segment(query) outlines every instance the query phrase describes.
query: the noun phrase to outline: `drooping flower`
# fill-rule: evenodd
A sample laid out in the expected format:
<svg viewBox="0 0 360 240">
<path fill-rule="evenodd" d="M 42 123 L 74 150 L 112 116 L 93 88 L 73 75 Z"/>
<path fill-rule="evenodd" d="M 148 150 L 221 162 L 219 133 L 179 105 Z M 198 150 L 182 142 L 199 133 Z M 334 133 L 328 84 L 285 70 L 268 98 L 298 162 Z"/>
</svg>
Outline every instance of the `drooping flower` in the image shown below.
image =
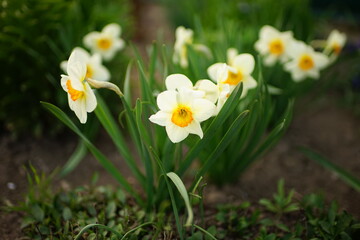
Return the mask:
<svg viewBox="0 0 360 240">
<path fill-rule="evenodd" d="M 116 52 L 124 48 L 125 44 L 124 40 L 120 38 L 121 31 L 121 27 L 116 23 L 112 23 L 107 25 L 103 28 L 101 32 L 94 31 L 89 33 L 83 38 L 83 42 L 85 46 L 89 48 L 94 53 L 98 53 L 106 60 L 111 60 L 114 56 Z"/>
<path fill-rule="evenodd" d="M 85 80 L 87 69 L 86 64 L 83 60 L 78 51 L 73 51 L 70 56 L 68 60 L 66 73 L 69 75 L 61 75 L 61 85 L 64 90 L 68 93 L 68 102 L 71 110 L 75 112 L 81 123 L 85 123 L 87 120 L 87 112 L 92 112 L 96 108 L 97 102 L 95 95 L 93 91 L 89 85 Z"/>
<path fill-rule="evenodd" d="M 324 52 L 325 54 L 333 56 L 335 59 L 340 54 L 346 42 L 347 37 L 346 36 L 345 34 L 340 32 L 337 30 L 333 30 L 330 34 L 326 42 L 326 47 L 325 45 Z"/>
<path fill-rule="evenodd" d="M 91 56 L 87 51 L 82 48 L 78 47 L 74 48 L 73 52 L 78 52 L 76 53 L 79 59 L 79 61 L 86 63 L 86 78 L 91 78 L 100 81 L 109 81 L 110 77 L 110 73 L 106 67 L 102 65 L 101 60 L 101 56 L 97 53 Z M 68 61 L 62 61 L 60 66 L 65 73 L 67 71 L 67 67 Z"/>
<path fill-rule="evenodd" d="M 173 58 L 173 62 L 177 64 L 180 64 L 181 67 L 186 68 L 188 67 L 188 52 L 187 47 L 191 45 L 192 46 L 193 46 L 195 50 L 202 53 L 209 58 L 211 57 L 211 53 L 209 49 L 205 45 L 199 44 L 194 44 L 193 41 L 193 36 L 194 32 L 190 29 L 186 29 L 186 28 L 182 26 L 178 26 L 176 30 L 175 35 L 176 40 L 175 41 Z"/>
<path fill-rule="evenodd" d="M 219 68 L 223 67 L 225 63 L 216 63 L 210 66 L 207 70 L 208 74 L 213 81 L 217 81 L 218 84 L 228 84 L 232 92 L 240 82 L 243 84 L 243 91 L 241 97 L 245 97 L 249 89 L 253 89 L 257 86 L 257 82 L 251 75 L 254 69 L 255 61 L 252 55 L 246 53 L 244 54 L 237 55 L 234 57 L 228 58 L 230 62 L 227 68 L 227 75 L 221 74 L 219 75 Z M 223 77 L 226 76 L 226 78 Z"/>
<path fill-rule="evenodd" d="M 255 44 L 255 48 L 264 58 L 264 63 L 266 66 L 270 66 L 274 65 L 278 60 L 282 63 L 288 60 L 288 56 L 287 51 L 289 46 L 293 40 L 293 34 L 291 31 L 281 32 L 269 25 L 265 25 L 260 29 L 259 36 L 259 40 Z"/>
<path fill-rule="evenodd" d="M 202 138 L 203 136 L 203 132 L 200 123 L 210 118 L 213 114 L 215 110 L 215 105 L 210 101 L 199 96 L 197 92 L 186 87 L 177 86 L 175 90 L 167 90 L 160 93 L 157 97 L 157 104 L 160 110 L 149 118 L 150 121 L 166 128 L 167 135 L 172 142 L 175 143 L 182 141 L 190 134 L 195 134 Z"/>
<path fill-rule="evenodd" d="M 320 77 L 319 71 L 328 65 L 329 61 L 328 57 L 321 53 L 315 52 L 313 48 L 300 41 L 294 41 L 291 45 L 289 49 L 289 54 L 292 60 L 288 62 L 284 65 L 285 70 L 290 72 L 294 81 L 297 82 L 301 81 L 308 77 L 316 79 Z"/>
</svg>

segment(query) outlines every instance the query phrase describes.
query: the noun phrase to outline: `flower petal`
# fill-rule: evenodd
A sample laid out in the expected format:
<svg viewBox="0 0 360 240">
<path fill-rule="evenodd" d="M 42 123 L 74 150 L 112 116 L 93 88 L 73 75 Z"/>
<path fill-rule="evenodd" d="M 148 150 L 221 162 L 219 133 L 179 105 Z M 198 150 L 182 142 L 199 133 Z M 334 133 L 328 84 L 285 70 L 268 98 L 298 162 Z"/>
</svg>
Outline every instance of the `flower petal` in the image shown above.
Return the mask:
<svg viewBox="0 0 360 240">
<path fill-rule="evenodd" d="M 195 85 L 195 89 L 206 92 L 204 93 L 206 94 L 202 97 L 204 98 L 214 103 L 215 103 L 218 97 L 218 86 L 211 81 L 209 80 L 203 79 L 205 80 L 199 80 Z"/>
<path fill-rule="evenodd" d="M 103 28 L 102 33 L 104 33 L 110 35 L 114 37 L 116 37 L 120 36 L 121 32 L 121 29 L 120 25 L 119 25 L 115 23 L 112 23 L 107 25 Z"/>
<path fill-rule="evenodd" d="M 172 123 L 168 124 L 170 125 L 166 125 L 166 131 L 169 138 L 173 143 L 177 143 L 185 139 L 189 134 L 189 132 L 184 128 L 178 126 Z"/>
<path fill-rule="evenodd" d="M 201 126 L 199 122 L 195 120 L 193 120 L 186 128 L 186 129 L 189 133 L 198 135 L 202 140 L 203 137 L 203 132 Z"/>
<path fill-rule="evenodd" d="M 161 126 L 165 126 L 169 124 L 171 118 L 171 114 L 167 112 L 162 111 L 158 111 L 157 113 L 150 116 L 149 120 L 152 122 Z"/>
<path fill-rule="evenodd" d="M 254 69 L 255 63 L 254 57 L 250 54 L 244 53 L 246 54 L 241 54 L 235 57 L 233 63 L 233 67 L 239 70 L 244 74 L 250 74 L 252 73 Z"/>
<path fill-rule="evenodd" d="M 157 97 L 157 104 L 160 110 L 167 111 L 172 111 L 177 105 L 177 98 L 178 94 L 176 91 L 172 90 L 166 90 L 168 91 L 161 92 Z"/>
<path fill-rule="evenodd" d="M 218 70 L 225 64 L 223 63 L 216 63 L 214 64 L 209 67 L 208 67 L 207 71 L 208 75 L 210 78 L 212 80 L 216 82 L 217 82 L 217 76 Z"/>
<path fill-rule="evenodd" d="M 191 80 L 184 75 L 182 74 L 171 74 L 165 79 L 165 83 L 167 90 L 174 90 L 182 88 L 187 88 L 192 89 L 193 87 Z"/>
<path fill-rule="evenodd" d="M 91 88 L 88 83 L 86 83 L 84 84 L 85 94 L 85 107 L 87 112 L 91 112 L 94 111 L 97 105 L 97 100 L 94 92 Z"/>
<path fill-rule="evenodd" d="M 214 114 L 215 110 L 215 105 L 211 102 L 209 100 L 203 99 L 195 99 L 193 102 L 192 108 L 193 114 L 194 119 L 200 122 L 204 121 L 210 118 Z"/>
</svg>

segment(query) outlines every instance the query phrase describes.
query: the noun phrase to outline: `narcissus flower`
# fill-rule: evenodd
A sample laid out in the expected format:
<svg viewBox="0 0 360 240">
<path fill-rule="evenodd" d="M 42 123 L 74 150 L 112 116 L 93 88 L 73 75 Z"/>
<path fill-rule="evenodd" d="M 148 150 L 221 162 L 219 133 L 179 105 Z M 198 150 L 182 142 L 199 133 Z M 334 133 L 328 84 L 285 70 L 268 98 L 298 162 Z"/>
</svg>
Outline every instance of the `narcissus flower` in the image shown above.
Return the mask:
<svg viewBox="0 0 360 240">
<path fill-rule="evenodd" d="M 110 74 L 107 68 L 102 65 L 101 61 L 101 57 L 99 54 L 95 54 L 91 56 L 87 51 L 79 47 L 75 47 L 77 48 L 74 48 L 73 52 L 78 52 L 75 54 L 79 57 L 79 61 L 86 63 L 86 78 L 91 78 L 100 81 L 108 81 L 110 78 Z M 67 70 L 67 67 L 68 61 L 65 61 L 61 62 L 61 67 L 64 72 L 68 71 Z"/>
<path fill-rule="evenodd" d="M 260 30 L 259 36 L 259 40 L 255 44 L 255 48 L 264 58 L 264 63 L 266 66 L 270 66 L 274 65 L 278 60 L 283 63 L 288 60 L 288 56 L 287 52 L 289 45 L 293 40 L 293 34 L 291 31 L 281 32 L 271 26 L 265 25 Z"/>
<path fill-rule="evenodd" d="M 303 80 L 307 77 L 316 79 L 320 77 L 319 71 L 328 65 L 329 61 L 328 57 L 321 53 L 315 52 L 313 48 L 300 41 L 294 41 L 291 45 L 289 49 L 289 54 L 292 60 L 284 65 L 285 70 L 290 72 L 294 81 L 298 82 Z"/>
<path fill-rule="evenodd" d="M 215 110 L 215 105 L 210 101 L 202 98 L 194 91 L 185 87 L 180 87 L 175 90 L 167 90 L 160 93 L 157 97 L 157 104 L 160 110 L 149 118 L 150 121 L 166 128 L 167 135 L 172 142 L 175 143 L 182 141 L 190 134 L 195 134 L 202 138 L 203 136 L 203 132 L 200 123 L 210 118 L 213 114 Z"/>
<path fill-rule="evenodd" d="M 100 33 L 96 31 L 89 33 L 84 37 L 83 41 L 85 46 L 89 48 L 94 53 L 98 53 L 106 60 L 111 60 L 114 56 L 116 52 L 124 48 L 125 44 L 124 40 L 120 38 L 121 31 L 121 27 L 115 23 L 106 25 Z"/>
<path fill-rule="evenodd" d="M 75 112 L 81 123 L 85 123 L 87 120 L 87 112 L 92 112 L 96 108 L 97 102 L 94 92 L 86 81 L 84 81 L 86 76 L 87 70 L 86 64 L 83 60 L 78 51 L 73 51 L 68 60 L 67 67 L 67 75 L 61 75 L 61 85 L 64 90 L 68 93 L 68 102 L 71 110 Z"/>
<path fill-rule="evenodd" d="M 191 45 L 192 46 L 193 46 L 195 50 L 204 54 L 209 58 L 211 57 L 211 53 L 209 49 L 205 45 L 199 44 L 193 44 L 193 31 L 182 26 L 180 26 L 176 29 L 175 36 L 176 38 L 174 48 L 174 52 L 173 59 L 174 63 L 179 64 L 180 64 L 181 67 L 186 68 L 188 67 L 188 58 L 187 47 Z"/>
<path fill-rule="evenodd" d="M 324 49 L 324 53 L 336 57 L 340 54 L 346 42 L 346 35 L 343 33 L 341 33 L 337 30 L 333 30 L 330 34 L 326 42 L 326 45 Z"/>
<path fill-rule="evenodd" d="M 219 68 L 223 67 L 224 63 L 216 63 L 210 66 L 207 70 L 208 74 L 213 81 L 217 81 L 219 85 L 220 84 L 229 84 L 231 91 L 240 83 L 244 84 L 243 85 L 243 91 L 241 97 L 245 97 L 249 89 L 256 88 L 257 84 L 256 80 L 250 74 L 254 71 L 255 61 L 252 55 L 244 53 L 246 54 L 237 55 L 234 57 L 230 57 L 229 65 L 227 68 L 227 75 L 221 74 L 219 75 Z M 223 77 L 226 76 L 226 78 Z"/>
</svg>

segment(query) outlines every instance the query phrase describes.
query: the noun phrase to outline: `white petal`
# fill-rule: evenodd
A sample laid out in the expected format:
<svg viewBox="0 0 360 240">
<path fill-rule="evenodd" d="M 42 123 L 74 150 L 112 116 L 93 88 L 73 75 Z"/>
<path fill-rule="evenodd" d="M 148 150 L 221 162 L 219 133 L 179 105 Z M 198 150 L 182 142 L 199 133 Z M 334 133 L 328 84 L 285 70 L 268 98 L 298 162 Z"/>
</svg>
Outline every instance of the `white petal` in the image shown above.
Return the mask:
<svg viewBox="0 0 360 240">
<path fill-rule="evenodd" d="M 314 53 L 313 57 L 314 57 L 315 64 L 317 68 L 322 69 L 328 65 L 329 63 L 329 58 L 325 55 L 321 53 Z"/>
<path fill-rule="evenodd" d="M 68 61 L 63 61 L 60 63 L 60 67 L 63 72 L 67 73 L 67 69 Z"/>
<path fill-rule="evenodd" d="M 268 25 L 263 26 L 260 30 L 260 39 L 270 39 L 279 34 L 279 31 L 273 27 Z"/>
<path fill-rule="evenodd" d="M 85 107 L 85 99 L 81 98 L 76 101 L 73 102 L 73 110 L 78 118 L 82 124 L 86 123 L 87 119 L 87 113 Z"/>
<path fill-rule="evenodd" d="M 249 90 L 255 88 L 257 86 L 257 82 L 256 81 L 252 76 L 249 76 L 245 78 L 242 83 L 243 85 L 243 90 L 241 96 L 241 98 L 246 96 L 248 91 Z"/>
<path fill-rule="evenodd" d="M 216 63 L 214 64 L 209 67 L 208 67 L 207 71 L 208 75 L 210 78 L 212 80 L 216 82 L 217 82 L 217 73 L 219 69 L 220 68 L 225 64 L 223 63 Z"/>
<path fill-rule="evenodd" d="M 215 109 L 215 105 L 211 102 L 205 99 L 195 99 L 193 102 L 192 110 L 194 119 L 200 122 L 204 121 L 213 116 Z"/>
<path fill-rule="evenodd" d="M 152 122 L 161 126 L 165 126 L 169 124 L 171 118 L 171 114 L 167 112 L 159 111 L 157 113 L 150 116 L 149 120 Z"/>
<path fill-rule="evenodd" d="M 234 59 L 238 54 L 238 50 L 235 48 L 231 48 L 227 49 L 227 63 L 230 65 L 232 65 L 232 63 Z"/>
<path fill-rule="evenodd" d="M 307 70 L 307 75 L 312 78 L 314 79 L 318 79 L 320 77 L 319 70 L 312 68 L 314 69 L 312 69 L 308 71 Z"/>
<path fill-rule="evenodd" d="M 99 37 L 100 33 L 98 32 L 92 32 L 88 33 L 88 34 L 84 36 L 83 41 L 84 45 L 88 48 L 93 49 L 96 44 L 96 39 Z"/>
<path fill-rule="evenodd" d="M 86 73 L 87 70 L 86 63 L 82 62 L 76 62 L 72 64 L 68 63 L 67 67 L 67 71 L 70 79 L 73 81 L 77 81 L 81 82 L 84 80 Z M 82 89 L 77 89 L 80 90 Z M 75 84 L 74 85 L 75 87 Z"/>
<path fill-rule="evenodd" d="M 116 51 L 123 49 L 125 46 L 125 42 L 124 40 L 119 38 L 120 39 L 114 39 L 113 46 L 112 46 L 115 52 Z"/>
<path fill-rule="evenodd" d="M 182 74 L 171 74 L 165 79 L 165 83 L 167 90 L 175 90 L 181 88 L 187 88 L 192 89 L 193 87 L 191 80 L 184 75 Z"/>
<path fill-rule="evenodd" d="M 305 79 L 306 78 L 306 74 L 302 71 L 298 69 L 294 69 L 291 73 L 293 81 L 298 82 L 299 82 Z"/>
<path fill-rule="evenodd" d="M 63 89 L 63 90 L 67 92 L 68 91 L 67 88 L 66 83 L 69 79 L 70 78 L 66 75 L 63 75 L 62 73 L 61 78 L 61 85 Z"/>
<path fill-rule="evenodd" d="M 244 53 L 246 54 L 241 54 L 235 57 L 233 63 L 233 67 L 239 70 L 244 74 L 250 74 L 252 73 L 254 69 L 255 63 L 254 57 L 250 54 Z"/>
<path fill-rule="evenodd" d="M 266 42 L 262 40 L 258 40 L 254 45 L 255 49 L 262 55 L 263 55 L 269 52 L 269 50 L 267 42 Z"/>
<path fill-rule="evenodd" d="M 93 78 L 96 80 L 103 81 L 109 81 L 110 77 L 110 73 L 108 69 L 101 65 L 102 66 L 98 66 L 98 68 L 97 68 L 95 73 L 94 74 Z"/>
<path fill-rule="evenodd" d="M 198 135 L 201 138 L 203 138 L 203 132 L 201 126 L 199 122 L 195 120 L 194 120 L 186 127 L 185 126 L 186 130 L 186 131 L 190 132 L 189 133 Z"/>
<path fill-rule="evenodd" d="M 172 90 L 166 90 L 168 91 L 161 92 L 157 97 L 157 104 L 160 110 L 171 112 L 177 105 L 177 98 L 178 94 L 176 91 Z"/>
<path fill-rule="evenodd" d="M 214 103 L 215 103 L 218 97 L 218 86 L 211 81 L 209 80 L 203 79 L 205 80 L 200 80 L 195 84 L 195 88 L 198 90 L 206 92 L 205 93 L 204 98 Z"/>
<path fill-rule="evenodd" d="M 107 25 L 103 28 L 102 33 L 105 33 L 110 35 L 114 37 L 116 37 L 120 36 L 121 32 L 121 28 L 120 25 L 119 25 L 115 23 L 112 23 Z"/>
<path fill-rule="evenodd" d="M 169 138 L 173 143 L 177 143 L 185 139 L 189 134 L 189 132 L 184 128 L 178 126 L 172 123 L 170 123 L 170 124 L 166 126 L 166 131 Z"/>
<path fill-rule="evenodd" d="M 272 54 L 267 55 L 269 56 L 264 57 L 264 65 L 267 66 L 273 66 L 276 62 L 278 58 L 278 57 Z"/>
<path fill-rule="evenodd" d="M 84 84 L 85 88 L 85 107 L 87 112 L 91 112 L 94 111 L 97 105 L 97 100 L 93 90 L 91 88 L 88 83 L 86 83 Z"/>
</svg>

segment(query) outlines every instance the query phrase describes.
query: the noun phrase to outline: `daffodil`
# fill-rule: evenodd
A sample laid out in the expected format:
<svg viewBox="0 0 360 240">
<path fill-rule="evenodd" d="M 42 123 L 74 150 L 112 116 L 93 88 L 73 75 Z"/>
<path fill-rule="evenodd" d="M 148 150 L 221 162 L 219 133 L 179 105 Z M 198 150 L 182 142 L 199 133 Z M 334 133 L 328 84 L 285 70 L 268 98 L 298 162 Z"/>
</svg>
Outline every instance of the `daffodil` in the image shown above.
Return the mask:
<svg viewBox="0 0 360 240">
<path fill-rule="evenodd" d="M 175 90 L 167 90 L 160 93 L 157 97 L 157 104 L 160 110 L 157 113 L 150 116 L 149 120 L 154 123 L 165 127 L 169 139 L 174 143 L 182 141 L 190 134 L 195 134 L 202 138 L 203 136 L 203 132 L 200 123 L 210 118 L 213 114 L 215 110 L 215 105 L 210 101 L 200 97 L 198 95 L 195 91 L 185 87 L 180 87 Z"/>
<path fill-rule="evenodd" d="M 324 49 L 324 53 L 328 55 L 330 55 L 334 58 L 336 58 L 341 52 L 346 42 L 347 37 L 346 36 L 345 34 L 340 32 L 337 30 L 333 30 L 330 34 L 326 42 L 326 45 Z"/>
<path fill-rule="evenodd" d="M 269 25 L 264 25 L 260 30 L 259 36 L 259 40 L 255 44 L 255 48 L 264 58 L 264 63 L 266 66 L 270 66 L 274 65 L 278 60 L 282 63 L 288 60 L 288 54 L 287 54 L 289 46 L 293 40 L 293 34 L 291 31 L 281 32 Z"/>
<path fill-rule="evenodd" d="M 284 65 L 285 70 L 290 72 L 294 81 L 297 82 L 301 81 L 308 77 L 315 79 L 319 78 L 320 70 L 327 66 L 329 62 L 329 60 L 327 56 L 319 52 L 315 52 L 313 48 L 300 41 L 294 41 L 291 45 L 289 49 L 289 54 L 292 60 L 288 62 Z"/>
<path fill-rule="evenodd" d="M 182 26 L 180 26 L 176 29 L 175 36 L 176 40 L 175 41 L 173 59 L 174 63 L 179 64 L 180 64 L 181 67 L 186 68 L 188 67 L 188 52 L 187 47 L 191 45 L 195 50 L 204 54 L 209 58 L 211 57 L 211 53 L 209 49 L 205 45 L 199 44 L 194 44 L 193 41 L 193 31 Z"/>
<path fill-rule="evenodd" d="M 216 63 L 210 66 L 207 70 L 208 74 L 213 81 L 217 81 L 218 84 L 228 84 L 232 92 L 238 84 L 243 83 L 243 91 L 241 97 L 246 97 L 248 90 L 255 88 L 257 85 L 256 81 L 251 75 L 254 69 L 255 61 L 252 55 L 246 53 L 244 54 L 240 54 L 235 56 L 229 57 L 228 53 L 228 58 L 229 64 L 227 68 L 227 74 L 221 73 L 219 76 L 219 68 L 224 68 L 224 63 Z"/>
<path fill-rule="evenodd" d="M 61 85 L 64 90 L 68 93 L 68 102 L 71 110 L 75 112 L 81 123 L 85 123 L 87 120 L 87 112 L 92 112 L 96 108 L 97 102 L 95 95 L 93 91 L 89 85 L 85 80 L 87 71 L 86 62 L 84 62 L 82 57 L 79 51 L 73 51 L 70 56 L 68 60 L 67 67 L 67 75 L 61 75 Z"/>
<path fill-rule="evenodd" d="M 101 61 L 101 57 L 99 54 L 95 54 L 91 56 L 87 51 L 82 48 L 78 47 L 77 47 L 75 48 L 74 48 L 73 52 L 77 52 L 78 57 L 80 61 L 86 63 L 86 78 L 91 78 L 100 81 L 108 81 L 110 78 L 110 74 L 107 68 L 102 65 Z M 67 70 L 68 61 L 64 61 L 62 62 L 61 63 L 61 67 L 64 72 L 68 71 Z"/>
<path fill-rule="evenodd" d="M 124 40 L 120 38 L 121 31 L 121 27 L 116 23 L 112 23 L 107 25 L 103 28 L 101 32 L 96 31 L 89 33 L 84 37 L 83 41 L 85 46 L 89 48 L 94 53 L 98 53 L 106 60 L 111 60 L 114 56 L 116 52 L 124 48 L 125 44 Z"/>
</svg>

